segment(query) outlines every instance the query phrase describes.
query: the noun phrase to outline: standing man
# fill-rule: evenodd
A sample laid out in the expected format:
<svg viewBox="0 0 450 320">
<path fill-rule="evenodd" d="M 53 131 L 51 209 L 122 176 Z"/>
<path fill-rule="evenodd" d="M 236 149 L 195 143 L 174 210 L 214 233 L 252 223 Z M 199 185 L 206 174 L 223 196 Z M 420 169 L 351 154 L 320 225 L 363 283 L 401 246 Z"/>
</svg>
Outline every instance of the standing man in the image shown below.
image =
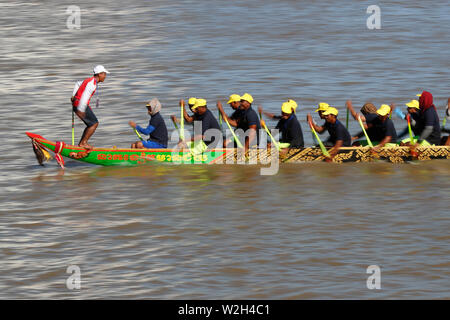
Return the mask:
<svg viewBox="0 0 450 320">
<path fill-rule="evenodd" d="M 90 105 L 90 101 L 96 90 L 98 83 L 103 82 L 106 78 L 106 76 L 109 72 L 101 65 L 97 65 L 93 71 L 94 75 L 92 77 L 85 79 L 78 87 L 78 82 L 75 87 L 72 99 L 73 112 L 87 125 L 83 133 L 80 141 L 78 145 L 88 150 L 94 149 L 88 143 L 89 138 L 92 136 L 98 126 L 98 121 Z"/>
</svg>

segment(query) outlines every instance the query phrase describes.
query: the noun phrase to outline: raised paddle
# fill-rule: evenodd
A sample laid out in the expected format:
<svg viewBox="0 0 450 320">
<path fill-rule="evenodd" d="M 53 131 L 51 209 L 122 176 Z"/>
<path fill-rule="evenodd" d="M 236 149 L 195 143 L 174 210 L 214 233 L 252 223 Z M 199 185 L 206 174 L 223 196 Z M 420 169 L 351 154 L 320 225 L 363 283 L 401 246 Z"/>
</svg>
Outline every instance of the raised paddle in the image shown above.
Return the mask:
<svg viewBox="0 0 450 320">
<path fill-rule="evenodd" d="M 327 159 L 328 161 L 332 158 L 331 157 L 329 153 L 326 149 L 317 133 L 314 128 L 311 121 L 309 121 L 309 125 L 316 139 L 319 144 L 319 146 L 323 154 Z"/>
</svg>

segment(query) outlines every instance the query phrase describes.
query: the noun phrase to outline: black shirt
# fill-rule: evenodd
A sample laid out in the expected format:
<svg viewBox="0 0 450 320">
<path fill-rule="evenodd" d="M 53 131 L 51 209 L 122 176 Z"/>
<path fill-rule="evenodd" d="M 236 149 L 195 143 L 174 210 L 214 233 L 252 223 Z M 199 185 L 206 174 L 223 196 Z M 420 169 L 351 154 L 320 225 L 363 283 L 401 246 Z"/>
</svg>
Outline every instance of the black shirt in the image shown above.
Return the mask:
<svg viewBox="0 0 450 320">
<path fill-rule="evenodd" d="M 241 117 L 243 110 L 239 109 L 238 109 L 234 110 L 234 111 L 229 118 L 229 119 L 234 120 L 239 120 L 240 116 Z"/>
<path fill-rule="evenodd" d="M 252 107 L 247 108 L 249 109 L 243 110 L 241 108 L 240 117 L 237 121 L 239 122 L 238 123 L 237 129 L 241 129 L 245 132 L 249 129 L 251 125 L 255 125 L 257 126 L 256 131 L 257 144 L 259 145 L 259 132 L 261 128 L 260 122 L 259 118 L 257 114 L 252 108 Z"/>
<path fill-rule="evenodd" d="M 412 119 L 415 121 L 415 125 L 412 125 L 411 123 L 412 130 L 415 136 L 420 135 L 423 130 L 423 121 L 421 117 L 420 112 L 415 112 L 411 114 L 410 114 Z"/>
<path fill-rule="evenodd" d="M 440 124 L 438 115 L 434 107 L 431 107 L 426 110 L 422 112 L 421 113 L 422 127 L 423 125 L 422 130 L 426 128 L 425 127 L 429 126 L 433 126 L 433 130 L 429 137 L 426 139 L 430 144 L 434 144 L 438 145 L 440 144 L 441 136 Z"/>
<path fill-rule="evenodd" d="M 369 120 L 366 116 L 366 122 L 367 124 L 371 124 L 373 129 L 372 129 L 376 137 L 375 141 L 381 142 L 386 136 L 391 136 L 391 143 L 395 143 L 397 140 L 397 134 L 393 123 L 391 119 L 387 118 L 385 121 L 381 121 L 379 117 L 377 116 L 372 119 Z"/>
<path fill-rule="evenodd" d="M 337 121 L 333 124 L 326 122 L 324 126 L 328 131 L 331 137 L 327 140 L 335 145 L 338 140 L 343 140 L 343 146 L 347 147 L 351 146 L 351 137 L 348 131 L 342 123 L 338 120 L 335 120 Z"/>
<path fill-rule="evenodd" d="M 366 131 L 368 136 L 372 143 L 373 142 L 377 142 L 381 141 L 384 137 L 384 136 L 379 129 L 374 126 L 370 126 Z M 377 119 L 378 117 L 379 116 L 375 113 L 370 113 L 365 115 L 364 115 L 367 124 L 370 123 L 371 123 Z"/>
<path fill-rule="evenodd" d="M 168 143 L 168 133 L 166 125 L 164 119 L 160 114 L 159 112 L 153 115 L 152 114 L 149 124 L 155 128 L 150 134 L 148 140 L 150 141 L 154 141 L 162 145 L 167 147 Z"/>
<path fill-rule="evenodd" d="M 291 116 L 287 119 L 281 119 L 278 123 L 276 127 L 281 133 L 281 137 L 280 142 L 285 143 L 290 143 L 290 148 L 304 148 L 304 140 L 301 126 L 295 114 L 291 114 Z"/>
<path fill-rule="evenodd" d="M 204 135 L 207 130 L 212 129 L 217 129 L 218 131 L 217 135 L 219 132 L 221 137 L 222 135 L 221 130 L 218 122 L 212 113 L 208 108 L 205 113 L 201 115 L 195 114 L 195 121 L 201 121 L 201 134 Z M 207 138 L 205 137 L 204 136 L 203 141 L 208 145 L 214 142 L 216 133 L 212 132 L 210 133 L 213 135 Z M 196 127 L 194 123 L 194 131 Z M 195 132 L 196 135 L 200 133 Z"/>
</svg>

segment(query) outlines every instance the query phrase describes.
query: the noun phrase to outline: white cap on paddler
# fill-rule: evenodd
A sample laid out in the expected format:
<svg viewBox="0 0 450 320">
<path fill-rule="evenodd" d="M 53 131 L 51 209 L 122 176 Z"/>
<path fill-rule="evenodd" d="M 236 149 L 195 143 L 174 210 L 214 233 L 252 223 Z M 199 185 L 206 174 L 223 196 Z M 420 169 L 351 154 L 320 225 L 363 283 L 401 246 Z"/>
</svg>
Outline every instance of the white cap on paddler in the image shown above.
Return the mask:
<svg viewBox="0 0 450 320">
<path fill-rule="evenodd" d="M 98 65 L 96 66 L 95 66 L 93 70 L 94 74 L 98 74 L 104 72 L 107 74 L 109 74 L 109 71 L 106 70 L 103 65 Z"/>
</svg>

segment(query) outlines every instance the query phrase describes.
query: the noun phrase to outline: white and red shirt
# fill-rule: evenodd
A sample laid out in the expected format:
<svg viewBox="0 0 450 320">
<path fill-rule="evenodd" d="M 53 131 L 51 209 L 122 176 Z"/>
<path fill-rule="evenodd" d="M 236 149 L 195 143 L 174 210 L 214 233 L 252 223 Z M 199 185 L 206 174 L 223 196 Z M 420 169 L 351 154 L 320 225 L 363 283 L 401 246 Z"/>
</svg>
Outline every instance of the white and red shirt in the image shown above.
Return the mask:
<svg viewBox="0 0 450 320">
<path fill-rule="evenodd" d="M 84 112 L 89 105 L 91 99 L 95 92 L 97 87 L 97 83 L 94 76 L 83 81 L 78 81 L 75 85 L 73 93 L 74 99 L 73 106 L 78 108 L 79 111 Z"/>
</svg>

